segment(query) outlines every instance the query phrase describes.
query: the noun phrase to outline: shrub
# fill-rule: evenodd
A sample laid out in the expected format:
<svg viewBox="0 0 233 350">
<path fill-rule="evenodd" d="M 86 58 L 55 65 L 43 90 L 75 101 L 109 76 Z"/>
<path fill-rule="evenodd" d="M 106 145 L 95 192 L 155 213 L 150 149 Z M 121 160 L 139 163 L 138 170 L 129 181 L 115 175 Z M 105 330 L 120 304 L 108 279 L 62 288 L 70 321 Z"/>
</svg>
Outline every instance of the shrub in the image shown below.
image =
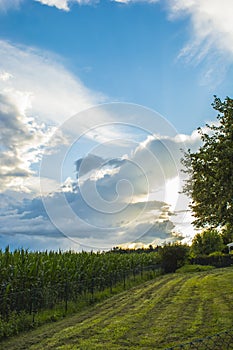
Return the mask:
<svg viewBox="0 0 233 350">
<path fill-rule="evenodd" d="M 159 254 L 161 266 L 165 273 L 175 272 L 177 268 L 178 268 L 184 265 L 187 260 L 190 248 L 185 244 L 176 243 L 172 244 L 168 244 L 164 246 L 159 248 Z"/>
</svg>

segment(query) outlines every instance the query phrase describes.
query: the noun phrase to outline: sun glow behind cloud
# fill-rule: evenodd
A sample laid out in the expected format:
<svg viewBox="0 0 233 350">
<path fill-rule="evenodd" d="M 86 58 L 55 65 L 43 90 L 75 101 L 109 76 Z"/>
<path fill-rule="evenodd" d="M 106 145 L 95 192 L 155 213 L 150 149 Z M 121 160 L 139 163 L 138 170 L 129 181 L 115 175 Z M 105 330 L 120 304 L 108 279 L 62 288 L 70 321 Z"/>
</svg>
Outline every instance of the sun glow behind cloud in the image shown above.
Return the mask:
<svg viewBox="0 0 233 350">
<path fill-rule="evenodd" d="M 116 104 L 104 105 L 84 111 L 68 120 L 52 135 L 44 125 L 37 124 L 33 117 L 27 117 L 27 112 L 33 110 L 33 102 L 28 94 L 23 99 L 15 98 L 7 107 L 2 106 L 1 116 L 4 120 L 4 113 L 11 111 L 11 116 L 5 120 L 17 121 L 17 130 L 23 132 L 22 136 L 26 144 L 15 138 L 15 130 L 6 122 L 5 128 L 7 134 L 10 129 L 15 143 L 26 162 L 20 165 L 25 171 L 25 177 L 16 172 L 15 163 L 12 163 L 15 187 L 11 182 L 5 183 L 5 189 L 26 194 L 34 191 L 28 199 L 7 207 L 6 200 L 6 214 L 2 221 L 2 234 L 8 235 L 7 222 L 11 221 L 11 232 L 28 236 L 27 226 L 34 236 L 48 236 L 48 240 L 57 239 L 61 232 L 73 241 L 74 246 L 101 249 L 125 242 L 141 242 L 145 244 L 176 240 L 179 234 L 174 231 L 174 226 L 170 219 L 172 210 L 176 209 L 178 185 L 178 166 L 182 139 L 193 141 L 193 137 L 184 136 L 180 137 L 167 121 L 159 115 L 142 107 L 129 104 Z M 59 152 L 66 157 L 73 152 L 72 147 L 77 140 L 76 148 L 80 150 L 79 135 L 89 143 L 90 150 L 98 154 L 84 156 L 80 163 L 76 157 L 77 180 L 69 178 L 64 182 L 60 177 L 65 159 L 57 155 Z M 42 200 L 37 197 L 36 175 L 30 167 L 41 159 L 41 148 L 46 146 L 47 150 L 54 148 L 53 152 L 46 152 L 45 157 L 47 161 L 40 176 L 45 209 Z M 2 174 L 5 181 L 10 177 L 6 174 Z M 9 147 L 14 143 L 8 137 Z M 17 102 L 19 107 L 16 111 Z"/>
<path fill-rule="evenodd" d="M 44 196 L 44 202 L 47 213 L 55 226 L 67 236 L 84 246 L 90 246 L 100 249 L 125 242 L 140 242 L 144 244 L 174 240 L 181 236 L 181 233 L 176 232 L 170 219 L 173 211 L 177 210 L 178 191 L 180 187 L 178 172 L 180 168 L 180 149 L 184 144 L 166 120 L 154 112 L 135 105 L 114 103 L 104 105 L 82 112 L 65 123 L 61 128 L 67 132 L 71 132 L 73 139 L 69 137 L 71 148 L 64 149 L 61 153 L 74 163 L 68 153 L 76 154 L 71 147 L 80 148 L 81 145 L 77 127 L 81 125 L 82 135 L 89 143 L 92 139 L 88 132 L 83 134 L 83 125 L 78 121 L 85 120 L 94 121 L 98 130 L 103 130 L 103 135 L 108 128 L 98 126 L 104 120 L 106 124 L 108 117 L 111 128 L 111 137 L 117 137 L 102 143 L 100 139 L 95 140 L 94 146 L 91 142 L 85 157 L 76 160 L 77 180 L 68 177 L 63 185 L 61 182 L 62 193 L 58 193 L 51 197 Z M 63 157 L 51 156 L 42 163 L 41 177 L 47 170 L 49 164 L 53 164 L 54 177 L 69 163 L 62 161 Z M 138 131 L 141 127 L 145 132 L 142 140 L 137 142 L 133 135 L 143 135 Z M 95 128 L 90 123 L 84 126 L 95 134 Z M 157 132 L 148 136 L 149 127 L 152 131 L 154 126 Z M 122 145 L 125 135 L 129 135 L 127 147 L 125 141 Z M 131 122 L 129 116 L 133 116 Z M 184 138 L 188 141 L 188 135 Z M 165 134 L 161 135 L 160 130 Z"/>
<path fill-rule="evenodd" d="M 172 206 L 170 208 L 171 211 L 174 211 L 176 207 L 179 195 L 179 191 L 181 187 L 180 181 L 180 177 L 178 176 L 175 177 L 169 180 L 167 180 L 166 185 L 166 189 L 165 202 L 170 204 L 168 205 Z"/>
</svg>

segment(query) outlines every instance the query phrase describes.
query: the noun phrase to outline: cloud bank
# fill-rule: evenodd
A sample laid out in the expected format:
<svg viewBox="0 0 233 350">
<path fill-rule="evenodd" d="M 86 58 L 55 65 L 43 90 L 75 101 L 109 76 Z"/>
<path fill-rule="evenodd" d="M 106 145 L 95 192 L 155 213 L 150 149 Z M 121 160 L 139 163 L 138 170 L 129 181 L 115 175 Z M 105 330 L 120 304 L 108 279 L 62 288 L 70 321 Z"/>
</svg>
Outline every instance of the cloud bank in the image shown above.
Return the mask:
<svg viewBox="0 0 233 350">
<path fill-rule="evenodd" d="M 40 109 L 40 84 L 45 84 L 43 77 L 38 78 L 37 91 L 33 90 L 27 71 L 22 70 L 19 75 L 14 65 L 1 68 L 1 82 L 3 89 L 0 107 L 0 118 L 3 132 L 1 153 L 3 166 L 1 174 L 2 180 L 2 202 L 5 208 L 0 216 L 2 240 L 14 236 L 16 241 L 31 242 L 30 248 L 37 242 L 40 246 L 48 240 L 48 244 L 60 242 L 67 247 L 64 239 L 68 236 L 72 249 L 92 248 L 105 249 L 117 244 L 132 242 L 146 244 L 158 244 L 164 241 L 176 240 L 181 234 L 182 230 L 177 230 L 173 223 L 173 217 L 177 208 L 177 193 L 180 185 L 179 170 L 180 149 L 183 145 L 183 141 L 193 145 L 198 144 L 198 134 L 179 135 L 165 119 L 156 113 L 142 107 L 129 104 L 107 104 L 83 111 L 65 122 L 52 135 L 52 128 L 35 117 L 35 100 L 38 99 L 38 113 L 45 119 L 55 121 L 66 117 L 58 112 L 57 108 Z M 35 166 L 41 158 L 43 149 L 52 150 L 45 153 L 42 163 L 41 182 L 43 198 L 38 197 L 38 191 L 28 197 L 25 193 L 30 192 L 39 178 L 35 176 Z M 70 158 L 73 168 L 69 168 L 70 178 L 61 179 L 62 167 L 66 166 L 65 157 Z M 43 67 L 50 73 L 50 60 Z M 49 96 L 53 99 L 54 89 L 48 89 Z M 176 222 L 182 226 L 183 219 L 180 215 Z M 76 169 L 77 178 L 71 176 Z M 62 73 L 58 68 L 56 78 Z M 25 90 L 26 83 L 32 90 Z M 81 148 L 83 155 L 77 158 Z M 79 138 L 80 134 L 84 140 L 82 144 Z M 82 148 L 87 143 L 89 148 Z"/>
<path fill-rule="evenodd" d="M 180 186 L 179 171 L 180 148 L 184 146 L 183 140 L 194 146 L 199 140 L 195 132 L 192 136 L 172 134 L 170 136 L 155 134 L 146 136 L 140 134 L 136 126 L 132 129 L 123 124 L 118 127 L 122 104 L 111 104 L 110 114 L 107 105 L 93 108 L 92 115 L 106 121 L 108 114 L 112 125 L 112 131 L 111 135 L 117 137 L 112 143 L 95 142 L 95 146 L 90 148 L 91 152 L 73 162 L 73 170 L 76 170 L 76 178 L 72 176 L 59 184 L 59 175 L 62 171 L 62 165 L 66 166 L 63 157 L 58 157 L 57 152 L 69 157 L 68 151 L 55 148 L 55 153 L 49 153 L 43 157 L 41 178 L 47 186 L 48 179 L 43 172 L 43 165 L 46 172 L 50 171 L 50 181 L 54 180 L 50 192 L 42 190 L 43 198 L 36 196 L 14 201 L 16 189 L 12 185 L 8 186 L 9 190 L 2 194 L 2 202 L 5 207 L 0 216 L 1 226 L 0 233 L 3 238 L 15 236 L 15 242 L 21 239 L 25 242 L 31 243 L 28 247 L 33 247 L 36 241 L 41 247 L 47 236 L 48 244 L 54 242 L 58 243 L 60 238 L 61 245 L 67 247 L 66 236 L 70 241 L 70 246 L 74 249 L 108 249 L 114 245 L 125 244 L 129 242 L 137 244 L 159 244 L 180 239 L 184 228 L 182 215 L 177 216 L 176 212 L 182 205 L 176 197 Z M 23 129 L 22 138 L 28 146 L 33 144 L 35 134 L 28 129 L 27 118 L 14 110 L 12 105 L 4 100 L 5 104 L 3 110 L 8 113 L 8 118 L 13 124 L 9 129 L 10 134 L 9 143 L 5 142 L 6 151 L 14 141 L 14 135 Z M 145 126 L 149 111 L 135 106 L 124 104 L 124 111 L 128 107 L 131 112 L 127 117 L 129 123 L 131 116 L 135 126 L 138 116 Z M 64 128 L 63 137 L 71 142 L 71 146 L 67 145 L 69 152 L 75 155 L 80 146 L 79 142 L 73 148 L 73 143 L 65 133 L 75 132 L 71 123 L 69 128 Z M 166 120 L 162 126 L 162 118 L 153 114 L 156 129 L 160 128 L 166 131 L 171 128 Z M 122 131 L 122 138 L 126 134 L 130 135 L 129 130 L 134 131 L 131 138 L 130 148 L 122 147 L 122 140 L 118 138 Z M 19 178 L 35 178 L 30 173 L 31 169 L 24 166 L 25 174 L 19 174 Z M 78 130 L 81 125 L 76 118 L 74 124 Z M 16 137 L 16 143 L 24 147 L 24 143 Z M 13 178 L 17 180 L 17 174 L 12 161 L 12 168 L 15 172 Z M 91 116 L 91 110 L 80 113 L 86 115 Z M 177 229 L 173 222 L 174 218 L 181 229 Z M 104 132 L 104 126 L 100 128 L 97 123 L 97 130 Z M 86 134 L 86 140 L 90 143 L 90 135 Z M 56 160 L 61 158 L 61 161 L 56 168 Z M 139 134 L 142 140 L 135 142 Z M 114 114 L 114 106 L 118 112 Z M 149 122 L 151 128 L 153 123 Z M 13 116 L 9 117 L 11 112 Z M 53 143 L 55 134 L 52 139 Z"/>
<path fill-rule="evenodd" d="M 145 244 L 158 244 L 164 241 L 170 241 L 178 238 L 191 221 L 184 223 L 184 213 L 178 213 L 184 203 L 177 197 L 181 185 L 179 177 L 181 152 L 179 148 L 184 148 L 184 141 L 193 147 L 199 143 L 200 137 L 195 133 L 189 136 L 176 134 L 168 136 L 157 133 L 143 138 L 140 142 L 131 141 L 130 147 L 125 155 L 126 148 L 121 146 L 121 140 L 117 139 L 112 143 L 97 144 L 83 157 L 75 160 L 77 179 L 67 178 L 61 186 L 62 192 L 49 197 L 45 195 L 43 199 L 47 213 L 56 227 L 68 237 L 84 246 L 92 246 L 102 248 L 113 245 L 134 242 Z M 139 107 L 126 104 L 111 104 L 111 109 L 106 105 L 81 113 L 83 119 L 93 120 L 98 115 L 102 117 L 102 112 L 106 120 L 108 114 L 112 125 L 112 135 L 120 135 L 118 125 L 121 119 L 122 107 L 129 112 L 127 119 L 130 124 L 131 115 L 134 123 L 134 133 L 138 135 L 137 116 L 142 120 L 145 129 L 151 111 Z M 169 129 L 168 122 L 158 118 L 153 113 L 156 129 Z M 65 163 L 58 162 L 58 168 L 53 161 L 54 177 Z M 69 151 L 72 155 L 79 146 L 79 142 L 75 147 L 63 152 L 67 156 Z M 51 160 L 50 156 L 41 167 L 46 169 Z M 78 118 L 75 123 L 68 125 L 73 130 L 73 125 L 79 125 Z M 127 124 L 120 123 L 125 129 L 123 135 L 127 132 Z M 180 230 L 176 228 L 173 223 L 174 216 Z M 104 132 L 104 127 L 99 128 L 97 123 L 98 130 Z M 149 124 L 152 129 L 152 125 L 149 118 Z M 91 131 L 95 135 L 95 129 Z"/>
<path fill-rule="evenodd" d="M 102 100 L 102 96 L 89 90 L 60 63 L 59 58 L 45 52 L 28 47 L 22 47 L 0 40 L 0 54 L 1 58 L 0 67 L 0 125 L 1 129 L 0 146 L 0 152 L 1 168 L 0 173 L 1 183 L 0 187 L 1 191 L 12 190 L 26 193 L 31 191 L 39 190 L 38 173 L 34 165 L 39 162 L 49 140 L 52 145 L 46 148 L 46 152 L 50 152 L 59 144 L 65 144 L 66 141 L 62 134 L 52 137 L 57 125 L 73 114 Z M 48 188 L 53 180 L 47 178 Z"/>
<path fill-rule="evenodd" d="M 56 127 L 48 127 L 43 123 L 39 123 L 32 117 L 26 116 L 27 101 L 28 103 L 27 94 L 23 94 L 18 93 L 17 101 L 4 94 L 0 94 L 0 127 L 1 131 L 0 140 L 0 161 L 1 165 L 0 172 L 0 191 L 5 191 L 9 189 L 12 191 L 23 192 L 29 192 L 33 184 L 30 185 L 31 179 L 37 173 L 32 170 L 32 165 L 39 162 L 44 151 L 51 152 L 53 148 L 57 148 L 60 143 L 64 143 L 67 141 L 60 135 L 53 136 Z M 45 149 L 48 142 L 53 137 L 52 147 Z"/>
</svg>

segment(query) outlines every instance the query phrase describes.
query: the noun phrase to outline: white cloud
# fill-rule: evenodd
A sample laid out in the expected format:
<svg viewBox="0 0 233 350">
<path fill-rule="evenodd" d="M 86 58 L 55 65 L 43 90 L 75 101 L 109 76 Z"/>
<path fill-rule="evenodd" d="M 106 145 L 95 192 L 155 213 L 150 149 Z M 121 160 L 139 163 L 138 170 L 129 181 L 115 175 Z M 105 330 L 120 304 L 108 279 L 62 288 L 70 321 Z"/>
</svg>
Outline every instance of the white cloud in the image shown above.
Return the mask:
<svg viewBox="0 0 233 350">
<path fill-rule="evenodd" d="M 81 81 L 65 68 L 60 58 L 55 56 L 50 53 L 39 50 L 29 47 L 19 46 L 0 40 L 0 55 L 1 59 L 0 66 L 0 72 L 7 72 L 11 79 L 0 80 L 0 89 L 9 96 L 16 98 L 17 92 L 27 93 L 30 98 L 31 107 L 30 112 L 33 116 L 37 116 L 42 120 L 46 121 L 51 120 L 56 124 L 62 122 L 67 118 L 80 111 L 98 103 L 104 100 L 103 95 L 88 90 Z"/>
<path fill-rule="evenodd" d="M 75 3 L 81 5 L 91 5 L 96 4 L 100 2 L 100 0 L 33 0 L 36 2 L 52 7 L 54 7 L 58 9 L 66 12 L 70 11 L 70 6 Z M 26 0 L 0 0 L 0 11 L 5 12 L 10 9 L 19 9 L 21 3 L 22 3 Z M 108 0 L 115 2 L 125 4 L 136 3 L 145 2 L 152 3 L 156 3 L 160 1 L 161 0 Z"/>
<path fill-rule="evenodd" d="M 217 52 L 223 54 L 226 62 L 228 60 L 232 62 L 233 54 L 233 48 L 232 44 L 233 40 L 233 23 L 232 18 L 233 8 L 233 4 L 232 0 L 192 0 L 188 1 L 184 0 L 168 0 L 169 10 L 171 17 L 175 19 L 188 16 L 190 18 L 191 26 L 191 38 L 188 44 L 183 49 L 180 56 L 186 56 L 190 59 L 194 58 L 198 63 L 206 57 L 209 52 Z"/>
<path fill-rule="evenodd" d="M 38 2 L 42 4 L 42 5 L 46 5 L 51 7 L 55 7 L 60 10 L 67 11 L 71 10 L 70 9 L 70 5 L 73 3 L 77 3 L 81 5 L 87 5 L 99 2 L 98 0 L 35 0 L 33 1 Z M 21 7 L 19 6 L 25 2 L 25 0 L 0 0 L 0 11 L 2 12 L 6 12 L 11 9 L 17 10 Z"/>
<path fill-rule="evenodd" d="M 32 169 L 32 165 L 40 160 L 43 151 L 47 145 L 46 152 L 51 152 L 57 144 L 65 144 L 66 140 L 58 129 L 55 136 L 54 134 L 55 126 L 73 114 L 94 104 L 101 100 L 101 96 L 90 91 L 60 63 L 58 59 L 47 53 L 35 50 L 29 47 L 20 47 L 11 44 L 4 41 L 0 41 L 0 87 L 1 91 L 0 100 L 0 106 L 1 142 L 0 149 L 1 167 L 0 171 L 1 183 L 1 190 L 11 189 L 12 190 L 29 192 L 39 187 L 33 179 L 35 173 Z M 47 144 L 49 140 L 49 147 Z"/>
<path fill-rule="evenodd" d="M 13 77 L 11 74 L 5 71 L 1 71 L 3 72 L 0 71 L 0 79 L 2 81 L 6 81 Z"/>
<path fill-rule="evenodd" d="M 233 48 L 232 44 L 233 40 L 233 23 L 232 18 L 233 8 L 233 4 L 232 0 L 188 0 L 166 0 L 165 2 L 171 19 L 176 19 L 184 17 L 188 17 L 190 20 L 190 35 L 191 37 L 187 45 L 181 51 L 180 56 L 186 57 L 189 61 L 193 59 L 195 62 L 199 62 L 206 58 L 209 52 L 213 54 L 220 53 L 224 56 L 224 61 L 232 62 L 233 52 Z M 86 0 L 35 0 L 50 6 L 53 6 L 66 11 L 70 10 L 69 5 L 73 3 L 86 4 L 92 4 L 100 1 Z M 221 71 L 216 79 L 220 81 L 226 70 L 226 66 L 223 67 L 221 58 L 215 55 L 212 61 L 207 63 L 209 67 L 203 77 L 202 82 L 212 79 L 211 76 L 216 71 L 216 67 L 221 67 Z M 112 1 L 124 4 L 139 3 L 139 2 L 152 3 L 163 2 L 160 0 L 114 0 Z M 215 66 L 213 60 L 217 61 Z M 231 56 L 226 57 L 226 53 Z"/>
<path fill-rule="evenodd" d="M 39 2 L 42 4 L 55 7 L 60 10 L 67 11 L 71 10 L 69 5 L 73 3 L 77 3 L 81 5 L 86 5 L 93 4 L 99 2 L 98 0 L 33 0 Z"/>
<path fill-rule="evenodd" d="M 34 0 L 38 2 L 39 2 L 44 5 L 53 6 L 59 9 L 60 10 L 69 11 L 68 0 Z"/>
<path fill-rule="evenodd" d="M 25 179 L 33 175 L 33 171 L 31 170 L 31 166 L 33 163 L 37 163 L 46 144 L 51 137 L 54 131 L 53 128 L 49 128 L 42 124 L 37 123 L 32 117 L 27 117 L 26 112 L 28 105 L 28 96 L 21 93 L 16 97 L 16 101 L 12 101 L 7 95 L 0 94 L 0 126 L 1 130 L 0 143 L 0 159 L 1 161 L 0 176 L 1 181 L 0 190 L 4 191 L 9 188 L 12 190 L 21 191 L 28 191 L 27 186 L 25 186 Z M 60 140 L 54 140 L 54 146 L 64 140 L 63 140 L 61 136 Z"/>
</svg>

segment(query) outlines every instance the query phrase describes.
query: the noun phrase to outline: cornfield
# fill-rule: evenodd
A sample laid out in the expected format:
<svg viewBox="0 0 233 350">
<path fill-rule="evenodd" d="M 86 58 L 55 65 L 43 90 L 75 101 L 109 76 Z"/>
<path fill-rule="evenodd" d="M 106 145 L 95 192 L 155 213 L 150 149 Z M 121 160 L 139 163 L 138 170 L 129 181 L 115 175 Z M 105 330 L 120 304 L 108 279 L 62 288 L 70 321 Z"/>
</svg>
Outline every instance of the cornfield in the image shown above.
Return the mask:
<svg viewBox="0 0 233 350">
<path fill-rule="evenodd" d="M 32 315 L 34 321 L 34 315 L 41 310 L 52 309 L 56 305 L 60 303 L 64 303 L 66 312 L 68 301 L 76 301 L 81 297 L 87 295 L 90 299 L 94 299 L 95 293 L 103 291 L 107 288 L 111 291 L 113 287 L 120 283 L 124 286 L 128 278 L 135 278 L 136 275 L 142 275 L 147 271 L 152 271 L 158 269 L 158 255 L 154 252 L 137 254 L 137 253 L 126 254 L 100 253 L 87 252 L 75 253 L 71 251 L 67 252 L 31 252 L 23 249 L 10 252 L 9 247 L 7 247 L 4 252 L 0 250 L 0 321 L 7 323 L 13 313 L 17 315 L 21 313 Z"/>
</svg>

